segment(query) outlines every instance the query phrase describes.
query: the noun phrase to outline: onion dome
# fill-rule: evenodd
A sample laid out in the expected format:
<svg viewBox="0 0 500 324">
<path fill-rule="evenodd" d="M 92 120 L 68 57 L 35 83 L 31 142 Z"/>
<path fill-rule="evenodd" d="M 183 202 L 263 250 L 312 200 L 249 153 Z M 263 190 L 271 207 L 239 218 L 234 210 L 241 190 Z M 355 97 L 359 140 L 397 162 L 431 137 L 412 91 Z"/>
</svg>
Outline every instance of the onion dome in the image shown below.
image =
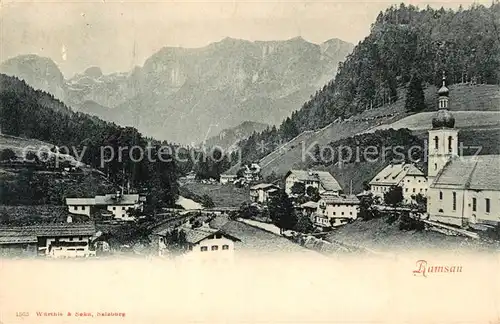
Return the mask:
<svg viewBox="0 0 500 324">
<path fill-rule="evenodd" d="M 448 96 L 449 94 L 449 90 L 446 86 L 446 76 L 444 72 L 443 71 L 442 81 L 442 85 L 440 89 L 438 91 L 438 95 L 441 96 Z"/>
<path fill-rule="evenodd" d="M 441 109 L 436 114 L 432 120 L 432 125 L 433 129 L 446 128 L 454 128 L 455 123 L 455 119 L 449 110 Z"/>
<path fill-rule="evenodd" d="M 449 94 L 449 89 L 443 84 L 441 88 L 438 91 L 438 95 L 441 96 L 448 96 Z"/>
</svg>

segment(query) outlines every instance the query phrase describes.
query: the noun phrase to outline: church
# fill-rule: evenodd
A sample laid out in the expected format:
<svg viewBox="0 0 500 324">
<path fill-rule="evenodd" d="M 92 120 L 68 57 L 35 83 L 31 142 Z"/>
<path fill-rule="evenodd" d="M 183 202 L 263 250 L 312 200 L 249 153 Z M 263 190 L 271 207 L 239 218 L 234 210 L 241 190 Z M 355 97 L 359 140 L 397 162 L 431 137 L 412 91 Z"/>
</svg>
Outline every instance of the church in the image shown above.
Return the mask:
<svg viewBox="0 0 500 324">
<path fill-rule="evenodd" d="M 496 226 L 500 221 L 500 155 L 490 155 L 460 156 L 458 150 L 458 131 L 455 127 L 455 119 L 449 109 L 449 90 L 446 86 L 446 80 L 443 75 L 443 83 L 438 92 L 438 110 L 432 121 L 432 128 L 428 133 L 428 170 L 427 174 L 429 187 L 427 193 L 427 212 L 430 220 L 437 221 L 462 227 L 472 227 L 485 230 L 488 226 Z"/>
</svg>

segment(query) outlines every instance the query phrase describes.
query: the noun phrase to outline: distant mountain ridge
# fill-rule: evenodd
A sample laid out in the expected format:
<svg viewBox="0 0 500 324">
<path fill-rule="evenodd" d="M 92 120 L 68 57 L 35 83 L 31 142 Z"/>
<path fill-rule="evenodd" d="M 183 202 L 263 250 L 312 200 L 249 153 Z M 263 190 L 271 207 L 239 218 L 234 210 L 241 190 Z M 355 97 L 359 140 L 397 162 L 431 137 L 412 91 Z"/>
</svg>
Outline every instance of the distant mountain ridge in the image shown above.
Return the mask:
<svg viewBox="0 0 500 324">
<path fill-rule="evenodd" d="M 34 87 L 49 92 L 74 108 L 123 125 L 136 127 L 146 135 L 183 143 L 196 143 L 225 129 L 236 126 L 247 120 L 269 124 L 278 123 L 291 112 L 297 109 L 319 88 L 334 77 L 339 64 L 354 49 L 352 44 L 336 39 L 330 40 L 318 45 L 308 42 L 299 36 L 285 41 L 250 41 L 228 38 L 201 48 L 164 47 L 147 59 L 142 67 L 136 67 L 128 72 L 103 75 L 99 67 L 91 67 L 66 81 L 52 60 L 31 55 L 23 55 L 7 60 L 0 65 L 0 72 L 19 77 Z M 109 107 L 101 112 L 95 107 Z"/>
<path fill-rule="evenodd" d="M 236 149 L 239 141 L 250 136 L 253 133 L 262 131 L 271 126 L 267 124 L 248 121 L 246 121 L 241 124 L 235 127 L 227 129 L 222 130 L 219 134 L 208 139 L 202 143 L 208 148 L 217 146 L 226 150 Z"/>
</svg>

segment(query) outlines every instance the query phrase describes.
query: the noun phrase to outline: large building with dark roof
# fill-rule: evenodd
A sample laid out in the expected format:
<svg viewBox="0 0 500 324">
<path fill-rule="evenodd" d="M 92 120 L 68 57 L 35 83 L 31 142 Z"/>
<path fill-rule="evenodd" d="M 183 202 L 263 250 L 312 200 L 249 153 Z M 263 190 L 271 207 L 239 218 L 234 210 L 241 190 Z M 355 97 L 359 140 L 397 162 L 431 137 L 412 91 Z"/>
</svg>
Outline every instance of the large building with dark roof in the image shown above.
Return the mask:
<svg viewBox="0 0 500 324">
<path fill-rule="evenodd" d="M 96 229 L 94 223 L 54 223 L 56 224 L 36 225 L 17 227 L 0 227 L 0 255 L 10 256 L 15 255 L 43 255 L 51 257 L 87 257 L 96 254 L 90 247 L 92 237 L 96 234 Z"/>
<path fill-rule="evenodd" d="M 292 192 L 292 188 L 295 183 L 303 183 L 306 189 L 309 187 L 317 188 L 319 193 L 322 194 L 326 192 L 333 193 L 338 193 L 342 192 L 342 188 L 338 182 L 330 173 L 326 171 L 298 170 L 290 170 L 285 177 L 285 191 L 289 196 Z"/>
<path fill-rule="evenodd" d="M 470 226 L 484 229 L 485 227 L 497 225 L 500 221 L 500 155 L 458 156 L 458 129 L 454 128 L 455 120 L 449 109 L 449 92 L 443 76 L 443 86 L 438 91 L 439 97 L 438 110 L 432 122 L 432 128 L 429 132 L 428 173 L 429 188 L 427 198 L 427 210 L 430 220 L 466 227 Z"/>
</svg>

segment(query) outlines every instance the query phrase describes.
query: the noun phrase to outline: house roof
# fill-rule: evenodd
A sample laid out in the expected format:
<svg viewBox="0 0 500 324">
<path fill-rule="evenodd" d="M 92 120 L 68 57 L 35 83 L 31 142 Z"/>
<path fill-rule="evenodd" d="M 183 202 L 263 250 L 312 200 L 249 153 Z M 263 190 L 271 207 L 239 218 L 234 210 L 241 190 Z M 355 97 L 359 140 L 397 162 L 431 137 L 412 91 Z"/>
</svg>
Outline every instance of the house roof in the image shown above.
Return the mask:
<svg viewBox="0 0 500 324">
<path fill-rule="evenodd" d="M 318 207 L 318 203 L 313 201 L 309 201 L 301 205 L 302 208 L 309 208 L 316 209 Z"/>
<path fill-rule="evenodd" d="M 211 228 L 207 226 L 202 226 L 194 229 L 182 225 L 179 229 L 185 232 L 186 236 L 186 240 L 188 243 L 195 244 L 210 236 L 214 234 L 219 234 L 234 241 L 239 241 L 239 239 L 228 234 L 220 230 Z"/>
<path fill-rule="evenodd" d="M 268 189 L 279 189 L 279 187 L 278 186 L 274 184 L 265 183 L 262 183 L 255 185 L 250 188 L 250 190 Z"/>
<path fill-rule="evenodd" d="M 13 235 L 4 236 L 0 236 L 0 244 L 13 244 L 32 243 L 37 243 L 37 238 L 36 236 L 28 235 L 24 235 L 16 233 L 10 233 Z"/>
<path fill-rule="evenodd" d="M 66 198 L 66 205 L 95 205 L 95 198 Z"/>
<path fill-rule="evenodd" d="M 409 175 L 418 176 L 425 176 L 424 173 L 412 164 L 390 164 L 381 171 L 370 181 L 370 185 L 397 185 L 403 180 L 405 176 Z"/>
<path fill-rule="evenodd" d="M 290 170 L 285 177 L 287 177 L 291 174 L 295 175 L 299 181 L 319 181 L 323 189 L 327 191 L 340 191 L 343 189 L 338 182 L 329 172 L 325 171 L 318 171 L 296 170 Z"/>
<path fill-rule="evenodd" d="M 235 174 L 221 174 L 221 177 L 226 178 L 233 178 L 238 176 Z"/>
<path fill-rule="evenodd" d="M 139 194 L 123 194 L 119 200 L 115 199 L 116 194 L 105 194 L 107 195 L 96 196 L 93 198 L 66 198 L 66 204 L 69 205 L 131 205 L 139 203 Z"/>
<path fill-rule="evenodd" d="M 438 174 L 430 187 L 451 187 L 463 189 L 480 190 L 500 190 L 500 155 L 481 155 L 477 156 L 467 156 L 457 157 L 449 161 Z"/>
<path fill-rule="evenodd" d="M 0 228 L 0 237 L 18 236 L 27 237 L 50 237 L 73 236 L 93 236 L 96 232 L 95 225 L 92 223 L 58 223 L 60 224 L 37 225 L 18 227 L 4 227 Z"/>
<path fill-rule="evenodd" d="M 325 202 L 327 204 L 347 204 L 345 205 L 359 204 L 360 202 L 358 198 L 354 195 L 345 196 L 339 195 L 325 195 L 321 197 L 321 200 Z"/>
<path fill-rule="evenodd" d="M 95 197 L 96 205 L 130 205 L 137 204 L 139 201 L 139 194 L 128 194 L 120 195 L 122 196 L 118 199 L 115 198 L 116 194 L 106 194 L 108 195 L 101 196 L 97 196 Z"/>
</svg>

